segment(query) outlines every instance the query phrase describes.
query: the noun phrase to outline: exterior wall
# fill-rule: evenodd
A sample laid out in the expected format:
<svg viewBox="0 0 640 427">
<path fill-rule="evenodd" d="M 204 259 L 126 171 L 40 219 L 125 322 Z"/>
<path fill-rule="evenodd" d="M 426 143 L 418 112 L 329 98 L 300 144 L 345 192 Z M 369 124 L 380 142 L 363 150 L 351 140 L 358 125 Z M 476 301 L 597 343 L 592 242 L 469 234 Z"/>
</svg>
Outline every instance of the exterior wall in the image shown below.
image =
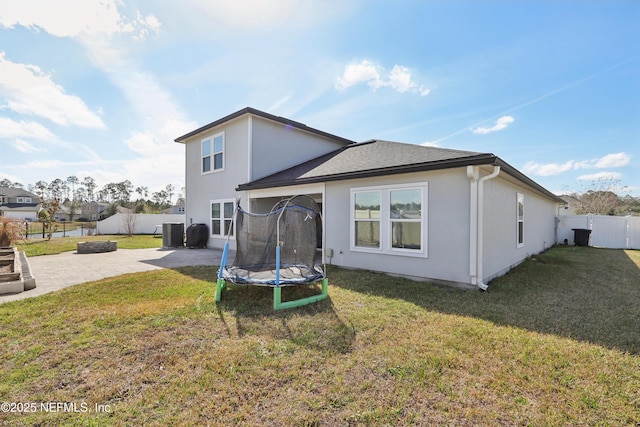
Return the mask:
<svg viewBox="0 0 640 427">
<path fill-rule="evenodd" d="M 469 266 L 469 195 L 470 187 L 465 168 L 417 173 L 327 183 L 324 204 L 325 235 L 326 247 L 333 249 L 332 264 L 340 266 L 365 269 L 406 276 L 424 280 L 428 279 L 444 282 L 470 283 Z M 366 252 L 355 252 L 350 249 L 351 226 L 350 197 L 350 189 L 372 186 L 381 186 L 428 182 L 426 206 L 427 216 L 426 256 L 416 256 L 381 254 Z"/>
<path fill-rule="evenodd" d="M 251 155 L 252 175 L 249 180 L 255 180 L 283 170 L 341 148 L 342 144 L 327 138 L 292 127 L 288 127 L 284 124 L 270 121 L 254 115 L 252 122 L 253 129 Z"/>
<path fill-rule="evenodd" d="M 483 278 L 486 284 L 491 279 L 503 274 L 511 268 L 525 260 L 529 256 L 542 252 L 552 246 L 555 242 L 555 224 L 558 204 L 536 192 L 502 178 L 505 174 L 501 175 L 484 183 L 484 249 Z M 518 248 L 517 239 L 517 193 L 524 194 L 524 244 Z"/>
<path fill-rule="evenodd" d="M 186 196 L 185 213 L 186 221 L 185 228 L 194 223 L 206 223 L 211 233 L 211 224 L 210 201 L 215 200 L 234 200 L 238 197 L 244 198 L 244 194 L 236 192 L 235 188 L 240 184 L 248 181 L 249 132 L 249 119 L 247 115 L 223 124 L 204 133 L 194 136 L 185 143 L 186 149 Z M 201 173 L 201 140 L 220 132 L 225 132 L 224 147 L 224 169 L 205 174 Z M 226 239 L 210 236 L 207 246 L 220 248 L 224 246 Z M 230 245 L 235 248 L 233 240 Z"/>
<path fill-rule="evenodd" d="M 186 142 L 186 198 L 185 213 L 187 222 L 186 227 L 193 223 L 206 223 L 211 232 L 210 215 L 210 200 L 234 200 L 240 196 L 242 205 L 246 207 L 247 193 L 235 191 L 237 186 L 282 170 L 340 148 L 344 145 L 330 139 L 252 115 L 244 115 L 193 137 Z M 224 170 L 201 174 L 201 141 L 206 138 L 224 131 Z M 210 237 L 208 247 L 223 247 L 226 239 L 218 237 Z M 231 238 L 230 247 L 235 250 L 235 242 Z"/>
</svg>

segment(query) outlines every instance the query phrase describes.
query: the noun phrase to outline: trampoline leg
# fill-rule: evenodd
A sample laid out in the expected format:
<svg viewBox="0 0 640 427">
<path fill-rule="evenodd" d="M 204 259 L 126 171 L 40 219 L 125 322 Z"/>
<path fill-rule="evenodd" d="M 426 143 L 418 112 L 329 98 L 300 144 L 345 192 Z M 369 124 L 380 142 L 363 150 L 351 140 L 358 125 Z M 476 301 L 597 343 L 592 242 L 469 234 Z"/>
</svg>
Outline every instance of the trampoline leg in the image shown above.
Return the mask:
<svg viewBox="0 0 640 427">
<path fill-rule="evenodd" d="M 326 299 L 328 296 L 328 279 L 324 278 L 322 281 L 322 293 L 308 297 L 290 301 L 284 302 L 281 301 L 281 287 L 274 287 L 274 310 L 298 307 L 313 303 Z"/>
<path fill-rule="evenodd" d="M 278 310 L 278 309 L 282 308 L 281 295 L 281 287 L 277 286 L 273 288 L 274 296 L 274 310 Z"/>
<path fill-rule="evenodd" d="M 222 290 L 226 287 L 226 283 L 224 279 L 218 279 L 216 284 L 215 295 L 215 301 L 220 303 Z"/>
</svg>

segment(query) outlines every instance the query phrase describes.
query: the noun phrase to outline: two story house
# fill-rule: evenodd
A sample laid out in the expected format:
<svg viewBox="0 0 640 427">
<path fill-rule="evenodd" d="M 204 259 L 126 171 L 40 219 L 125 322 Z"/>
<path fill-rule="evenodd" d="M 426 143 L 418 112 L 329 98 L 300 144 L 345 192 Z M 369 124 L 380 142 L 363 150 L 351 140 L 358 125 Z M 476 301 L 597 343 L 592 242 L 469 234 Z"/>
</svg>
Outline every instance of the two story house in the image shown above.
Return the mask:
<svg viewBox="0 0 640 427">
<path fill-rule="evenodd" d="M 309 194 L 321 205 L 323 214 L 322 244 L 323 256 L 334 265 L 371 270 L 452 285 L 485 289 L 489 280 L 504 273 L 531 255 L 545 250 L 555 243 L 556 211 L 562 200 L 493 154 L 422 146 L 381 140 L 372 140 L 359 143 L 309 127 L 304 124 L 251 108 L 245 108 L 176 138 L 176 142 L 184 144 L 186 152 L 186 197 L 185 212 L 188 224 L 205 223 L 209 228 L 209 247 L 222 247 L 226 239 L 226 231 L 231 225 L 236 198 L 244 208 L 257 213 L 266 212 L 280 199 L 299 194 Z"/>
<path fill-rule="evenodd" d="M 35 194 L 20 188 L 4 187 L 0 187 L 0 216 L 4 216 L 10 218 L 25 220 L 36 221 L 39 212 L 41 208 L 40 200 L 39 196 Z"/>
<path fill-rule="evenodd" d="M 101 220 L 105 218 L 105 214 L 104 212 L 107 208 L 109 204 L 98 202 L 92 201 L 81 204 L 80 218 L 92 221 Z"/>
</svg>

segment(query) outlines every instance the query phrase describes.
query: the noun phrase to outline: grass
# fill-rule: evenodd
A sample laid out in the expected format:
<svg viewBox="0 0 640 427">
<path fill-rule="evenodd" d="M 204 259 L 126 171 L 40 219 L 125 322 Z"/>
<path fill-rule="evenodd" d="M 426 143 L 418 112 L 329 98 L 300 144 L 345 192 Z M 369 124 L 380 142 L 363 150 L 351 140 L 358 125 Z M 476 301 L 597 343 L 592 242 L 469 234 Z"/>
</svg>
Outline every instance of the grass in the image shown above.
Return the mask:
<svg viewBox="0 0 640 427">
<path fill-rule="evenodd" d="M 330 268 L 330 299 L 310 306 L 275 313 L 271 308 L 272 296 L 270 288 L 230 286 L 217 306 L 213 300 L 214 267 L 193 267 L 126 275 L 72 287 L 49 295 L 0 305 L 0 402 L 68 402 L 87 405 L 87 412 L 0 413 L 0 425 L 373 425 L 636 425 L 640 418 L 640 252 L 558 246 L 530 260 L 490 285 L 490 292 L 462 291 L 365 272 Z M 316 290 L 286 289 L 282 294 L 297 297 Z"/>
<path fill-rule="evenodd" d="M 24 251 L 27 256 L 34 256 L 56 254 L 64 252 L 76 250 L 78 242 L 105 240 L 117 241 L 118 248 L 125 249 L 158 248 L 162 246 L 162 236 L 142 235 L 135 235 L 131 236 L 121 235 L 95 235 L 93 236 L 54 238 L 50 240 L 38 238 L 18 242 L 17 246 L 19 250 Z"/>
</svg>

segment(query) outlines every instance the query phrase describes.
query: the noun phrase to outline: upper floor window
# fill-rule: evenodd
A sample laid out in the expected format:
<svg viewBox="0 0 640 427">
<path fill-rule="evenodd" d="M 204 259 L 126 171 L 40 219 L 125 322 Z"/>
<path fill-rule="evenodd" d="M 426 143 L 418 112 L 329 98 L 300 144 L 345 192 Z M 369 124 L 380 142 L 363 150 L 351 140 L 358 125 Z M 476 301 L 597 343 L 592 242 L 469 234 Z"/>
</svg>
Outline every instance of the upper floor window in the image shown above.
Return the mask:
<svg viewBox="0 0 640 427">
<path fill-rule="evenodd" d="M 224 133 L 219 133 L 201 141 L 201 156 L 202 166 L 201 173 L 207 173 L 224 169 Z"/>
<path fill-rule="evenodd" d="M 17 197 L 17 203 L 31 203 L 31 197 Z"/>
<path fill-rule="evenodd" d="M 517 192 L 517 247 L 519 248 L 524 246 L 524 195 Z"/>
</svg>

